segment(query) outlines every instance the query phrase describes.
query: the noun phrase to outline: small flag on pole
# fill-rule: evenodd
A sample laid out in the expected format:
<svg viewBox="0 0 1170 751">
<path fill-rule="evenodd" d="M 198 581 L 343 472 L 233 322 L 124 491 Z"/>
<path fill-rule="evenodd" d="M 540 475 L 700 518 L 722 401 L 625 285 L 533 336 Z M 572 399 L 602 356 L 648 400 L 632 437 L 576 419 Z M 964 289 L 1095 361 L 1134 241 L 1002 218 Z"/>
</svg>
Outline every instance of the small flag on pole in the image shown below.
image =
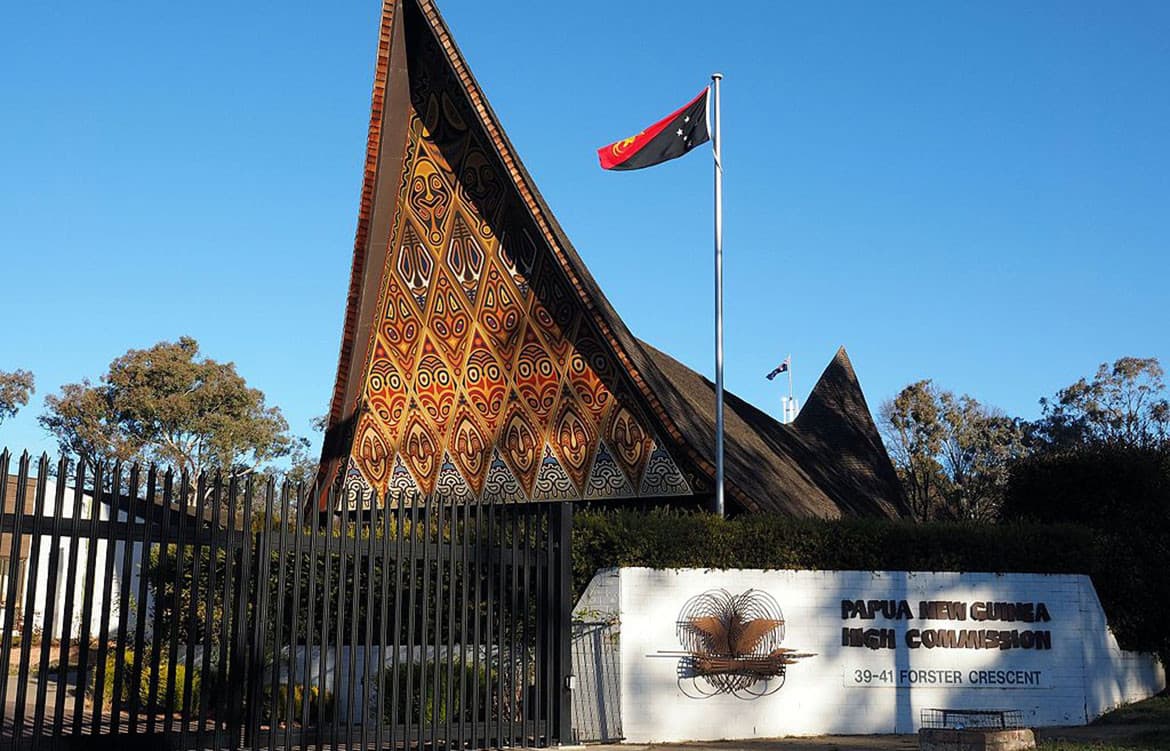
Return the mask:
<svg viewBox="0 0 1170 751">
<path fill-rule="evenodd" d="M 600 148 L 598 152 L 601 168 L 608 170 L 632 170 L 653 166 L 681 156 L 710 139 L 707 122 L 707 108 L 708 88 L 704 88 L 700 94 L 683 107 L 635 135 Z"/>
<path fill-rule="evenodd" d="M 765 377 L 769 380 L 773 380 L 778 375 L 788 371 L 790 367 L 791 356 L 787 356 L 784 361 Z"/>
</svg>

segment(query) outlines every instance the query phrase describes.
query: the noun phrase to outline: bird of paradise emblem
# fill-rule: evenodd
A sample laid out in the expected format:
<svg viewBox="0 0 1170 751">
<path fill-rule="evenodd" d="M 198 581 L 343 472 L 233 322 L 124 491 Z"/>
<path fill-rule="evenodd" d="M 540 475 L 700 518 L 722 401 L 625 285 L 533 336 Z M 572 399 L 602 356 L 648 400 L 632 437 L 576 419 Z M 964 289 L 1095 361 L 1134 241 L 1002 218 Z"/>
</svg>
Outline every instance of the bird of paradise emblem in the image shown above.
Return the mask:
<svg viewBox="0 0 1170 751">
<path fill-rule="evenodd" d="M 619 157 L 634 143 L 642 136 L 644 135 L 645 131 L 642 131 L 637 134 L 623 139 L 611 145 L 611 152 L 615 157 Z"/>
<path fill-rule="evenodd" d="M 684 648 L 679 665 L 679 685 L 687 695 L 704 698 L 718 694 L 731 694 L 744 699 L 758 698 L 777 692 L 784 684 L 787 667 L 814 655 L 781 646 L 785 631 L 785 622 L 777 601 L 765 592 L 750 589 L 735 596 L 723 589 L 708 591 L 687 601 L 680 613 L 676 628 L 677 635 Z"/>
</svg>

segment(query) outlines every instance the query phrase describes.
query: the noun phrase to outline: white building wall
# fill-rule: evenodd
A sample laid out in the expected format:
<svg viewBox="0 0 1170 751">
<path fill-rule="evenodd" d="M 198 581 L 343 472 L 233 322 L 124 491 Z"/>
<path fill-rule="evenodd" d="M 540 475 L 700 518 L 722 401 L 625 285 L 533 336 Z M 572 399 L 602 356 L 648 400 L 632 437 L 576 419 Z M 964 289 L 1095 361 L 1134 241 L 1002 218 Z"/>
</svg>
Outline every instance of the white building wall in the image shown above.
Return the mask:
<svg viewBox="0 0 1170 751">
<path fill-rule="evenodd" d="M 39 535 L 35 588 L 31 579 L 32 567 L 33 537 L 27 534 L 22 537 L 20 555 L 27 559 L 23 572 L 22 596 L 19 606 L 24 613 L 29 590 L 33 588 L 32 628 L 43 633 L 46 625 L 46 606 L 50 599 L 56 604 L 53 609 L 52 638 L 61 639 L 68 627 L 70 638 L 78 638 L 83 630 L 86 570 L 89 564 L 90 542 L 84 538 L 88 533 L 87 525 L 93 500 L 89 493 L 82 496 L 82 539 L 74 540 L 64 537 L 58 540 L 56 568 L 56 577 L 51 577 L 53 553 L 51 537 L 47 534 Z M 98 540 L 93 546 L 95 586 L 92 595 L 92 607 L 88 620 L 90 637 L 96 638 L 100 632 L 106 599 L 109 598 L 109 616 L 105 623 L 109 634 L 117 633 L 123 592 L 127 598 L 129 622 L 133 623 L 139 580 L 142 543 L 131 543 L 131 572 L 128 581 L 123 582 L 122 571 L 126 542 Z M 44 514 L 50 526 L 54 510 L 56 482 L 47 480 Z M 62 519 L 72 519 L 75 510 L 74 491 L 70 488 L 65 490 Z M 64 608 L 69 588 L 73 591 L 72 612 L 66 622 Z M 99 520 L 110 520 L 110 507 L 103 504 L 99 509 Z M 76 565 L 72 570 L 69 565 L 71 548 L 77 546 Z M 126 511 L 118 511 L 116 518 L 123 523 L 128 519 Z M 146 607 L 151 608 L 154 602 L 148 588 Z M 108 580 L 105 574 L 111 563 L 113 575 Z"/>
<path fill-rule="evenodd" d="M 1088 577 L 1063 575 L 887 572 L 656 570 L 634 567 L 620 571 L 621 687 L 621 723 L 627 742 L 657 742 L 825 734 L 909 733 L 917 730 L 923 708 L 1020 709 L 1025 724 L 1033 726 L 1083 724 L 1116 705 L 1150 696 L 1165 688 L 1165 673 L 1155 656 L 1121 651 L 1107 627 L 1104 614 Z M 679 641 L 675 630 L 680 610 L 688 598 L 719 587 L 736 595 L 748 589 L 762 590 L 778 600 L 786 621 L 785 647 L 817 653 L 789 667 L 784 685 L 772 695 L 748 700 L 725 694 L 696 699 L 681 683 L 679 675 Z M 1052 650 L 907 648 L 906 630 L 927 628 L 1050 630 Z M 973 602 L 1044 602 L 1051 615 L 1050 622 L 1012 623 L 919 619 L 919 602 L 934 600 Z M 906 620 L 843 618 L 841 600 L 907 600 L 915 618 Z M 842 627 L 895 629 L 895 649 L 842 646 Z M 1028 676 L 1036 685 L 1024 687 L 972 685 L 993 670 Z M 943 676 L 942 670 L 960 681 L 949 685 L 911 683 L 917 676 Z"/>
</svg>

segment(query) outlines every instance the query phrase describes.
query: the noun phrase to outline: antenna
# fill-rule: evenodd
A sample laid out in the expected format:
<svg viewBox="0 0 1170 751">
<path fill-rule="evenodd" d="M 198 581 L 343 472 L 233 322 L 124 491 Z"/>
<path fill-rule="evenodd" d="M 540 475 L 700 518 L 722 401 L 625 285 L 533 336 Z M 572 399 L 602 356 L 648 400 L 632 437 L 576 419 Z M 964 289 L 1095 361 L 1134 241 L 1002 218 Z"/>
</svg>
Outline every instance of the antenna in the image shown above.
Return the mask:
<svg viewBox="0 0 1170 751">
<path fill-rule="evenodd" d="M 789 394 L 785 403 L 785 423 L 791 423 L 795 421 L 798 411 L 797 403 L 793 391 L 793 367 L 792 356 L 790 353 L 786 359 L 789 390 Z"/>
<path fill-rule="evenodd" d="M 765 377 L 771 381 L 775 376 L 786 372 L 788 375 L 788 394 L 781 397 L 782 405 L 782 423 L 790 423 L 795 420 L 799 410 L 793 391 L 792 357 L 790 353 L 781 364 Z"/>
</svg>

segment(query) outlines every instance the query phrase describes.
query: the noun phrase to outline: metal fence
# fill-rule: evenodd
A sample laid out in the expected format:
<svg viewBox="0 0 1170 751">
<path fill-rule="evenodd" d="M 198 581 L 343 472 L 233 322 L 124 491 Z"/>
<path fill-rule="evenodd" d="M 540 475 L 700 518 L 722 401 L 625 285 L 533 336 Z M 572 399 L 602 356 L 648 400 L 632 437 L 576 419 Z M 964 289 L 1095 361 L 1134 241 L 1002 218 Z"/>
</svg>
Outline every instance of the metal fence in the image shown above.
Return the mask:
<svg viewBox="0 0 1170 751">
<path fill-rule="evenodd" d="M 927 729 L 976 730 L 997 729 L 1017 729 L 1023 727 L 1022 711 L 1018 710 L 963 709 L 924 708 L 920 714 L 920 727 Z"/>
<path fill-rule="evenodd" d="M 623 741 L 620 694 L 620 630 L 617 619 L 606 620 L 577 620 L 572 623 L 572 644 L 573 674 L 577 683 L 572 693 L 573 743 L 598 742 L 611 743 Z"/>
<path fill-rule="evenodd" d="M 162 748 L 480 748 L 553 745 L 569 739 L 570 605 L 570 506 L 558 504 L 446 504 L 437 499 L 401 498 L 386 506 L 371 499 L 347 506 L 329 493 L 326 514 L 307 507 L 298 488 L 266 481 L 178 476 L 148 468 L 40 462 L 22 456 L 15 465 L 7 451 L 0 455 L 0 587 L 4 598 L 0 642 L 7 677 L 0 685 L 0 748 L 77 748 L 116 736 Z"/>
</svg>

